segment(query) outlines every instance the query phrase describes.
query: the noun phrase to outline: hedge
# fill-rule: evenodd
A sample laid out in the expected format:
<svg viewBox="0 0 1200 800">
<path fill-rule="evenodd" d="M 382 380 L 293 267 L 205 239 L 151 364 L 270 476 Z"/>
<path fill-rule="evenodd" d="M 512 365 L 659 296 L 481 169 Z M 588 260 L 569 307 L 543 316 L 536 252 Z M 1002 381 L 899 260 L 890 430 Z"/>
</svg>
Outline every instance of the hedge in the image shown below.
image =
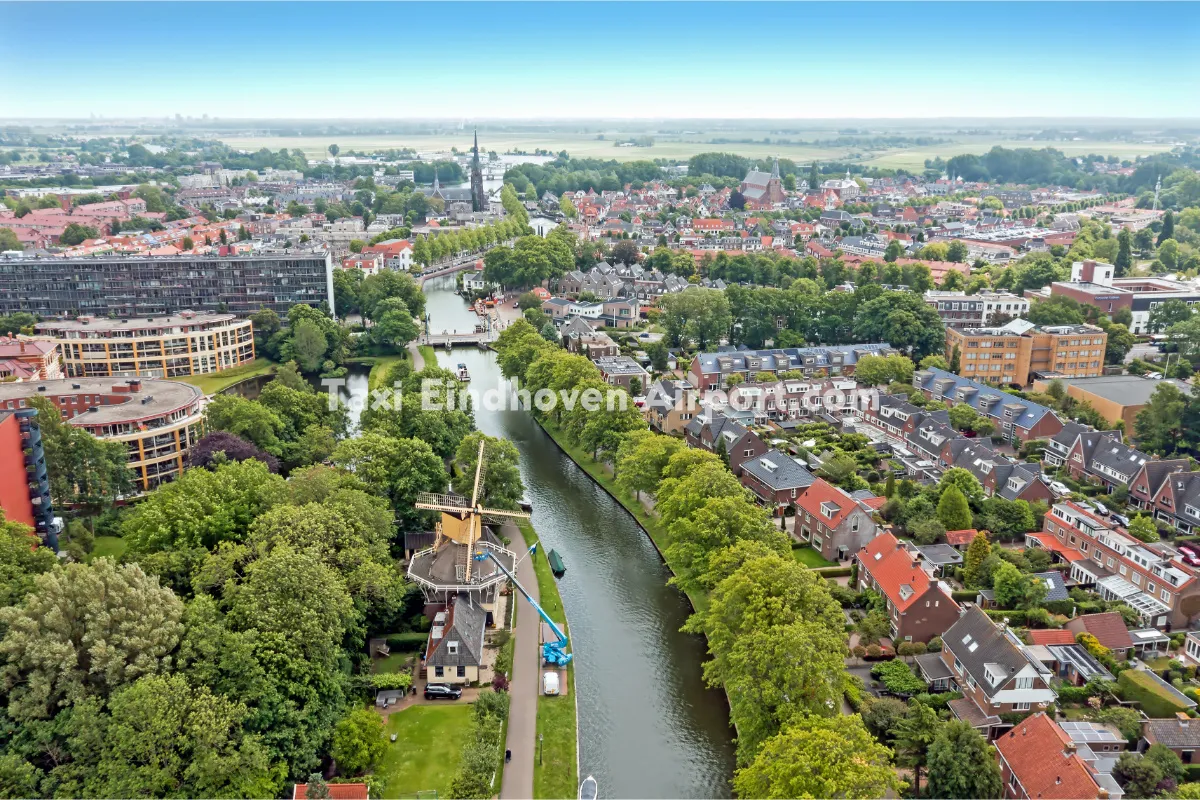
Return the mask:
<svg viewBox="0 0 1200 800">
<path fill-rule="evenodd" d="M 384 673 L 372 674 L 370 677 L 371 683 L 374 688 L 380 690 L 409 689 L 412 684 L 412 674 L 408 672 L 400 672 L 398 673 Z"/>
<path fill-rule="evenodd" d="M 1138 701 L 1143 712 L 1152 718 L 1171 718 L 1178 712 L 1188 710 L 1188 706 L 1166 690 L 1148 672 L 1133 669 L 1122 672 L 1117 681 L 1120 696 L 1127 701 Z"/>
<path fill-rule="evenodd" d="M 813 568 L 812 571 L 825 578 L 849 576 L 851 573 L 851 567 L 847 566 L 843 567 L 833 567 Z"/>
<path fill-rule="evenodd" d="M 387 645 L 391 651 L 406 652 L 414 652 L 419 650 L 424 646 L 428 639 L 428 634 L 420 632 L 408 632 L 390 635 L 386 639 Z"/>
<path fill-rule="evenodd" d="M 951 595 L 952 599 L 959 601 L 975 601 L 978 596 L 979 592 L 978 590 L 966 589 L 961 590 L 952 590 Z"/>
</svg>

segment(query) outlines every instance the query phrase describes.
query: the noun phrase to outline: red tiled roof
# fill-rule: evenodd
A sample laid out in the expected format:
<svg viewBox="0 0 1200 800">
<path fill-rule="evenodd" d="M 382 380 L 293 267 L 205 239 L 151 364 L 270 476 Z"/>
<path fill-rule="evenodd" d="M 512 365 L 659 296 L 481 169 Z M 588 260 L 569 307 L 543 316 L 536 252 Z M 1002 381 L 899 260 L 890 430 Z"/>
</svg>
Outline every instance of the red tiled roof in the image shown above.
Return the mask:
<svg viewBox="0 0 1200 800">
<path fill-rule="evenodd" d="M 976 529 L 963 529 L 965 530 L 947 531 L 946 534 L 947 543 L 953 546 L 969 545 L 974 539 L 978 532 Z"/>
<path fill-rule="evenodd" d="M 897 539 L 891 533 L 882 533 L 858 552 L 859 563 L 874 579 L 883 593 L 902 612 L 918 600 L 936 582 L 919 565 L 913 554 L 901 547 Z M 912 591 L 906 593 L 901 591 L 905 585 Z"/>
<path fill-rule="evenodd" d="M 799 507 L 818 518 L 820 522 L 830 528 L 836 528 L 856 506 L 856 501 L 840 489 L 819 478 L 806 489 L 796 502 Z M 832 516 L 825 515 L 821 509 L 822 504 L 827 502 L 836 505 L 837 509 Z"/>
<path fill-rule="evenodd" d="M 1063 629 L 1031 629 L 1029 632 L 1030 640 L 1033 645 L 1068 645 L 1075 644 L 1076 640 L 1074 635 L 1071 631 Z"/>
<path fill-rule="evenodd" d="M 1084 761 L 1079 757 L 1066 733 L 1043 712 L 1039 712 L 1020 723 L 996 740 L 995 746 L 1021 785 L 1024 796 L 1049 800 L 1077 800 L 1081 798 L 1099 798 L 1100 788 Z"/>
<path fill-rule="evenodd" d="M 1079 552 L 1063 546 L 1052 533 L 1044 531 L 1037 533 L 1030 533 L 1026 535 L 1027 540 L 1031 538 L 1037 541 L 1047 550 L 1057 554 L 1069 562 L 1081 560 L 1085 557 Z"/>
<path fill-rule="evenodd" d="M 1109 649 L 1129 649 L 1132 645 L 1132 639 L 1121 615 L 1115 611 L 1082 615 L 1074 619 L 1089 633 L 1096 637 L 1100 644 Z"/>
<path fill-rule="evenodd" d="M 330 800 L 368 800 L 368 789 L 366 783 L 328 783 L 328 787 Z M 293 800 L 307 800 L 307 783 L 299 783 L 294 786 Z"/>
</svg>

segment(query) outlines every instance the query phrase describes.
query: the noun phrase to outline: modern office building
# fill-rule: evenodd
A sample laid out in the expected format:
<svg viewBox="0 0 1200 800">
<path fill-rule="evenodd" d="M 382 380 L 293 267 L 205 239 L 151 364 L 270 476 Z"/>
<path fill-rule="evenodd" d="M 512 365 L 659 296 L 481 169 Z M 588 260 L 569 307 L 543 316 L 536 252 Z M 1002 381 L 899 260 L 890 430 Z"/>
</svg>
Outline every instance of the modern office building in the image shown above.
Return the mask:
<svg viewBox="0 0 1200 800">
<path fill-rule="evenodd" d="M 1159 277 L 1138 277 L 1116 278 L 1113 264 L 1088 260 L 1072 264 L 1071 281 L 1056 282 L 1036 292 L 1026 292 L 1026 297 L 1043 298 L 1054 296 L 1065 296 L 1084 304 L 1094 305 L 1109 316 L 1122 309 L 1130 310 L 1132 318 L 1130 329 L 1135 334 L 1155 333 L 1149 329 L 1149 313 L 1168 300 L 1177 299 L 1192 307 L 1200 302 L 1200 289 L 1197 285 Z"/>
<path fill-rule="evenodd" d="M 946 354 L 959 354 L 958 373 L 965 377 L 990 383 L 1027 386 L 1032 378 L 1045 376 L 1078 378 L 1100 376 L 1103 371 L 1107 334 L 1100 328 L 1086 324 L 1039 327 L 1018 318 L 998 328 L 946 329 Z"/>
<path fill-rule="evenodd" d="M 109 255 L 81 258 L 11 254 L 0 255 L 0 315 L 23 311 L 47 318 L 72 318 L 83 316 L 128 318 L 173 315 L 188 310 L 249 316 L 265 306 L 283 317 L 292 305 L 305 304 L 317 307 L 324 301 L 334 313 L 332 262 L 328 253 L 323 251 L 217 256 L 153 256 Z"/>
<path fill-rule="evenodd" d="M 38 411 L 32 407 L 12 410 L 0 410 L 0 507 L 3 511 L 5 519 L 30 526 L 45 545 L 57 550 L 57 534 L 50 494 L 48 474 L 37 417 Z"/>
<path fill-rule="evenodd" d="M 41 323 L 36 326 L 38 334 L 53 340 L 61 354 L 66 375 L 70 378 L 126 377 L 170 378 L 213 373 L 254 361 L 255 351 L 252 322 L 230 314 L 214 314 L 185 311 L 177 315 L 115 319 L 85 316 L 72 320 Z"/>
<path fill-rule="evenodd" d="M 129 466 L 134 473 L 139 491 L 145 492 L 175 478 L 182 472 L 188 450 L 203 434 L 202 390 L 189 384 L 175 381 L 105 378 L 47 381 L 0 384 L 0 414 L 27 409 L 29 399 L 36 396 L 45 397 L 55 404 L 64 420 L 89 432 L 98 438 L 124 442 L 129 451 Z"/>
</svg>

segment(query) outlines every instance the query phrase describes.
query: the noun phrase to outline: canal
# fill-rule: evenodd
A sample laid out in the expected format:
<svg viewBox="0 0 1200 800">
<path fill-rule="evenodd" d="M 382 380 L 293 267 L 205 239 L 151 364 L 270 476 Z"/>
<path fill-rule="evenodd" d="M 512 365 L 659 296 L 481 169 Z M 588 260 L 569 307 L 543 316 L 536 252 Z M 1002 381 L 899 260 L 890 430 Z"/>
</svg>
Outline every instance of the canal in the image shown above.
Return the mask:
<svg viewBox="0 0 1200 800">
<path fill-rule="evenodd" d="M 520 452 L 520 471 L 533 507 L 532 523 L 546 546 L 559 550 L 568 570 L 559 584 L 570 626 L 571 646 L 575 655 L 581 776 L 595 775 L 602 796 L 624 798 L 729 797 L 734 756 L 724 695 L 704 687 L 700 666 L 706 655 L 704 639 L 679 632 L 691 610 L 682 594 L 666 585 L 669 573 L 648 537 L 629 514 L 556 446 L 525 411 L 475 408 L 476 426 L 487 434 L 512 441 Z M 477 318 L 454 292 L 453 275 L 427 281 L 424 287 L 432 330 L 472 332 Z M 452 353 L 438 351 L 439 365 L 449 368 L 466 363 L 476 392 L 500 387 L 503 381 L 494 353 L 460 347 Z"/>
</svg>

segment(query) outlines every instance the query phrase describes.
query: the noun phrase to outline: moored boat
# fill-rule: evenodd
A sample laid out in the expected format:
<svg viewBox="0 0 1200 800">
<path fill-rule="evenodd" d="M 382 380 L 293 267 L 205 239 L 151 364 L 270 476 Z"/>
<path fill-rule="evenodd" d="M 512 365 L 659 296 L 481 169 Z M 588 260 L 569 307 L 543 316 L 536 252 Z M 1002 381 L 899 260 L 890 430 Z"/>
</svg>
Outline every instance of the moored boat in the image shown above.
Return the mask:
<svg viewBox="0 0 1200 800">
<path fill-rule="evenodd" d="M 552 572 L 556 578 L 561 578 L 565 573 L 566 569 L 565 564 L 556 550 L 552 549 L 547 553 L 547 558 Z"/>
<path fill-rule="evenodd" d="M 466 365 L 460 362 L 457 366 L 457 370 L 456 375 L 458 380 L 464 382 L 470 381 L 470 375 Z"/>
<path fill-rule="evenodd" d="M 598 796 L 598 784 L 594 776 L 588 775 L 581 784 L 579 790 L 579 800 L 597 800 Z"/>
</svg>

